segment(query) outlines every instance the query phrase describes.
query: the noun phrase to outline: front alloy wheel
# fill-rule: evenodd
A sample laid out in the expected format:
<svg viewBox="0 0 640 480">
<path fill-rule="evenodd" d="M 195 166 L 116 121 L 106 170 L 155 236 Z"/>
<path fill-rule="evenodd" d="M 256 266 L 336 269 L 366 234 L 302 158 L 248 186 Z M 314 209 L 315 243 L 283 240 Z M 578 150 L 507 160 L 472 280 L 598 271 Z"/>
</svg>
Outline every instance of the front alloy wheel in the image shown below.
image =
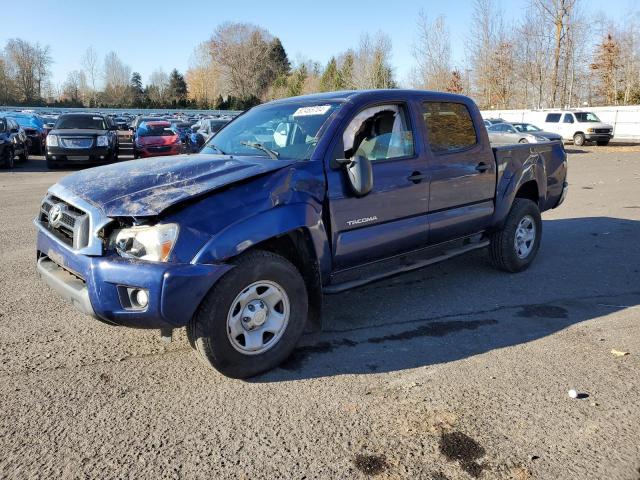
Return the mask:
<svg viewBox="0 0 640 480">
<path fill-rule="evenodd" d="M 264 353 L 277 343 L 287 327 L 290 315 L 290 305 L 288 297 L 284 289 L 275 282 L 265 280 L 252 283 L 235 298 L 227 316 L 227 335 L 232 346 L 241 353 L 248 355 L 254 355 Z"/>
</svg>

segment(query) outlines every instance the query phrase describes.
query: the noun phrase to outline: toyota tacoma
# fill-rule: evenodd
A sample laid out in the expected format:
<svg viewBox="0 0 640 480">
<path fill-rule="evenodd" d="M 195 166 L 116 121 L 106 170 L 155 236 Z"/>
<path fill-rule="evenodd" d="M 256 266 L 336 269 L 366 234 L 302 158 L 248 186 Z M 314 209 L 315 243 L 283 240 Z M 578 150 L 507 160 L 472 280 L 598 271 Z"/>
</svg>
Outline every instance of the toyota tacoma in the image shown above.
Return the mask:
<svg viewBox="0 0 640 480">
<path fill-rule="evenodd" d="M 539 250 L 542 232 L 541 212 L 561 205 L 567 191 L 567 160 L 561 142 L 526 144 L 491 148 L 480 112 L 472 99 L 459 95 L 413 90 L 378 90 L 327 93 L 279 100 L 257 106 L 234 119 L 210 139 L 199 154 L 146 159 L 93 168 L 68 175 L 49 189 L 37 215 L 37 270 L 44 281 L 79 310 L 110 324 L 167 331 L 186 326 L 190 343 L 206 362 L 228 376 L 244 379 L 275 367 L 290 355 L 306 327 L 320 328 L 322 297 L 478 249 L 486 249 L 493 264 L 506 272 L 520 272 L 530 265 Z"/>
</svg>

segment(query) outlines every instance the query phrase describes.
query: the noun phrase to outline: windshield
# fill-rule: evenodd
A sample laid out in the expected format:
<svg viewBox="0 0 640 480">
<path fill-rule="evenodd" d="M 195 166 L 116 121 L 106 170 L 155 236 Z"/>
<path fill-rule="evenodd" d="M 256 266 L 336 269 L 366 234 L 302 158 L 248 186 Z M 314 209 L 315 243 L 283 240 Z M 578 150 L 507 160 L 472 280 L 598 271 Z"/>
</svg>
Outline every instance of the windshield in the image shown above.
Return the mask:
<svg viewBox="0 0 640 480">
<path fill-rule="evenodd" d="M 522 123 L 518 123 L 520 124 L 513 124 L 514 128 L 519 132 L 537 132 L 541 131 L 541 129 L 534 125 L 530 124 Z"/>
<path fill-rule="evenodd" d="M 87 116 L 72 115 L 60 117 L 55 126 L 55 129 L 86 129 L 105 130 L 107 129 L 103 118 L 98 116 Z"/>
<path fill-rule="evenodd" d="M 141 137 L 166 136 L 172 136 L 176 135 L 176 132 L 170 128 L 169 124 L 145 124 L 143 123 L 137 131 L 137 135 Z"/>
<path fill-rule="evenodd" d="M 237 156 L 252 156 L 257 155 L 272 156 L 263 149 L 271 150 L 279 159 L 309 160 L 316 147 L 321 129 L 333 112 L 340 108 L 341 103 L 329 102 L 316 105 L 312 105 L 305 103 L 290 103 L 260 106 L 254 108 L 227 125 L 214 137 L 206 144 L 201 153 L 222 153 Z M 263 148 L 256 148 L 256 144 Z"/>
<path fill-rule="evenodd" d="M 578 122 L 600 122 L 600 119 L 594 114 L 590 112 L 575 112 L 574 114 L 577 119 Z"/>
</svg>

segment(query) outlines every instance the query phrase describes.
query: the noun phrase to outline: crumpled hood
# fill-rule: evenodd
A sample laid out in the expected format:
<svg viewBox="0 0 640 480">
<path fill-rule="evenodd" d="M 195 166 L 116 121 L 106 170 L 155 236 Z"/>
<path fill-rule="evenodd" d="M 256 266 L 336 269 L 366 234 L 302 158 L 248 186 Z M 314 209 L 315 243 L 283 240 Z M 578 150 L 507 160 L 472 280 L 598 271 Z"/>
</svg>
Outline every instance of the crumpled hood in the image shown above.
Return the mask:
<svg viewBox="0 0 640 480">
<path fill-rule="evenodd" d="M 63 178 L 58 184 L 104 211 L 108 217 L 127 216 L 143 217 L 157 215 L 169 207 L 184 200 L 209 192 L 221 187 L 293 164 L 296 160 L 273 160 L 263 157 L 245 157 L 233 158 L 226 156 L 204 155 L 181 155 L 150 158 L 119 163 L 83 170 Z"/>
</svg>

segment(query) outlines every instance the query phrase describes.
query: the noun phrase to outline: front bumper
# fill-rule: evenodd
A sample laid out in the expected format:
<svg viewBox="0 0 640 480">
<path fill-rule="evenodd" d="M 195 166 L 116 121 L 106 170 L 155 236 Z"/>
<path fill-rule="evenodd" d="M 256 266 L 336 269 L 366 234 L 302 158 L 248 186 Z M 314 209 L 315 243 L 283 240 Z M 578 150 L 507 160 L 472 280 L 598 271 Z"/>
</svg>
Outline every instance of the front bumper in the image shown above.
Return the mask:
<svg viewBox="0 0 640 480">
<path fill-rule="evenodd" d="M 178 144 L 169 145 L 165 146 L 148 146 L 143 147 L 139 146 L 136 146 L 136 152 L 139 156 L 143 158 L 157 156 L 162 156 L 179 155 L 182 151 L 182 144 L 178 143 Z"/>
<path fill-rule="evenodd" d="M 585 133 L 585 139 L 589 141 L 608 141 L 612 139 L 614 134 L 589 133 Z"/>
<path fill-rule="evenodd" d="M 84 163 L 102 163 L 107 162 L 113 157 L 113 150 L 109 147 L 97 147 L 76 149 L 72 149 L 60 147 L 53 147 L 47 146 L 46 155 L 50 160 L 55 162 Z"/>
<path fill-rule="evenodd" d="M 180 264 L 148 262 L 123 258 L 117 255 L 95 257 L 77 254 L 61 243 L 47 231 L 39 227 L 37 238 L 37 271 L 41 278 L 56 292 L 80 311 L 112 324 L 140 328 L 178 328 L 186 325 L 207 293 L 219 278 L 233 267 L 226 264 Z M 122 297 L 127 287 L 140 288 L 148 291 L 149 301 L 145 309 L 132 309 Z"/>
</svg>

